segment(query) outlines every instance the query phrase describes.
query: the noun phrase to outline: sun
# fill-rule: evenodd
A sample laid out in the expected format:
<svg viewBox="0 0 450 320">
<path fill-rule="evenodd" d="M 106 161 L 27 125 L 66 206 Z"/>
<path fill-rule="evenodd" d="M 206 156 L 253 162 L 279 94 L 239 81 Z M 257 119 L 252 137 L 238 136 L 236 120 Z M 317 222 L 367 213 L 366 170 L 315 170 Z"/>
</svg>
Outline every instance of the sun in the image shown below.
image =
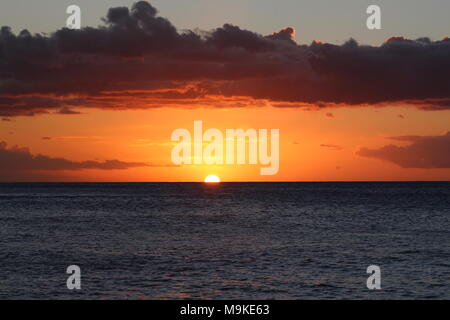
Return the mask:
<svg viewBox="0 0 450 320">
<path fill-rule="evenodd" d="M 216 175 L 208 175 L 204 180 L 205 183 L 217 183 L 221 182 L 219 177 Z"/>
</svg>

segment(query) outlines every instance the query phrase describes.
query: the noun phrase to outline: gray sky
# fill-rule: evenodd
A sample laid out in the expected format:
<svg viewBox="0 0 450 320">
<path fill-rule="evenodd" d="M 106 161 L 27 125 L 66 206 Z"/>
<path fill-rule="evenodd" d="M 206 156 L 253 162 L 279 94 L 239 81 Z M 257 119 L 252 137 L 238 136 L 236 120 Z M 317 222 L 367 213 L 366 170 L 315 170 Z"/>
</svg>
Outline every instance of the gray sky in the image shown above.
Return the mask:
<svg viewBox="0 0 450 320">
<path fill-rule="evenodd" d="M 301 43 L 308 43 L 316 39 L 327 42 L 340 43 L 352 37 L 364 44 L 379 44 L 392 35 L 413 38 L 427 36 L 433 39 L 439 39 L 450 34 L 450 1 L 445 0 L 288 0 L 154 0 L 150 2 L 160 11 L 160 15 L 167 18 L 180 29 L 192 29 L 197 28 L 208 30 L 228 22 L 265 35 L 289 25 L 297 30 L 296 40 Z M 82 8 L 82 26 L 96 26 L 101 24 L 100 18 L 106 14 L 108 8 L 116 6 L 129 6 L 136 0 L 41 0 L 37 1 L 23 0 L 0 0 L 0 25 L 10 25 L 16 33 L 25 28 L 32 32 L 51 32 L 65 25 L 67 16 L 65 12 L 68 5 L 77 4 Z M 369 4 L 381 5 L 382 13 L 382 30 L 368 30 L 365 23 L 367 16 L 365 12 Z"/>
</svg>

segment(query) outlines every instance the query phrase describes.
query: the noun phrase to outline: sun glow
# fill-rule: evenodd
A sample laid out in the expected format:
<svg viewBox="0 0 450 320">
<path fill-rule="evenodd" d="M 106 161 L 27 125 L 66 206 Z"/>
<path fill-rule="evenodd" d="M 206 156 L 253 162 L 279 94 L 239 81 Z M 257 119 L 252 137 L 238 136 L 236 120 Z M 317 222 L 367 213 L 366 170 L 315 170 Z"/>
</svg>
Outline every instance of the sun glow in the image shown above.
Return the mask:
<svg viewBox="0 0 450 320">
<path fill-rule="evenodd" d="M 221 182 L 219 177 L 215 175 L 208 175 L 204 180 L 205 183 L 217 183 Z"/>
</svg>

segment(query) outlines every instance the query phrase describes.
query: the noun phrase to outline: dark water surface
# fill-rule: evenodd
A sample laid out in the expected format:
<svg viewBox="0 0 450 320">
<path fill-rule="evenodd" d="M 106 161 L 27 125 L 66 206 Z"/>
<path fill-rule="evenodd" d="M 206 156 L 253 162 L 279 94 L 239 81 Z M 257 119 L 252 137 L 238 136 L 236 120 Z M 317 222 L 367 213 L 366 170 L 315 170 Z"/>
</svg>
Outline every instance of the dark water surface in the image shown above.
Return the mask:
<svg viewBox="0 0 450 320">
<path fill-rule="evenodd" d="M 223 183 L 219 185 L 207 185 L 199 183 L 85 184 L 0 184 L 0 298 L 39 299 L 57 298 L 132 299 L 202 298 L 245 299 L 332 299 L 352 298 L 375 299 L 398 298 L 450 299 L 450 183 Z M 73 264 L 80 265 L 82 273 L 82 290 L 77 292 L 66 289 L 66 267 Z M 366 268 L 373 264 L 381 266 L 382 291 L 369 291 L 366 287 Z"/>
</svg>

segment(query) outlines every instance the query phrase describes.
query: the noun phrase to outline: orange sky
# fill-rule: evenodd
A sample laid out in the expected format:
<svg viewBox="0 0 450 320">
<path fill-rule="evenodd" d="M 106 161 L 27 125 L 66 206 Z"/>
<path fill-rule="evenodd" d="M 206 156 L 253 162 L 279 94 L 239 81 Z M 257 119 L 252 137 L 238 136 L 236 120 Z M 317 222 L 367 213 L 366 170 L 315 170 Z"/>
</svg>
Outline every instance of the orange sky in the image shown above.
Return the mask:
<svg viewBox="0 0 450 320">
<path fill-rule="evenodd" d="M 361 147 L 377 148 L 392 143 L 386 137 L 408 135 L 441 135 L 447 131 L 450 111 L 421 111 L 410 107 L 376 107 L 340 108 L 307 111 L 291 108 L 258 107 L 250 108 L 198 109 L 162 108 L 143 111 L 118 111 L 82 110 L 82 115 L 45 115 L 33 117 L 16 117 L 13 121 L 1 123 L 0 140 L 6 141 L 9 146 L 16 145 L 29 148 L 31 153 L 64 158 L 75 161 L 119 159 L 130 162 L 144 162 L 159 165 L 171 165 L 170 155 L 173 144 L 170 140 L 172 130 L 179 128 L 186 128 L 193 132 L 193 120 L 203 120 L 204 129 L 215 128 L 222 130 L 229 128 L 280 129 L 280 170 L 275 176 L 260 176 L 259 171 L 260 165 L 226 165 L 222 166 L 186 165 L 179 167 L 147 167 L 122 170 L 87 170 L 48 172 L 41 174 L 39 180 L 78 181 L 202 181 L 207 174 L 216 174 L 224 181 L 339 181 L 378 180 L 450 180 L 450 169 L 405 169 L 395 164 L 376 159 L 365 158 L 354 154 Z M 405 145 L 409 143 L 396 141 L 395 145 Z M 51 137 L 44 141 L 42 137 Z"/>
</svg>

